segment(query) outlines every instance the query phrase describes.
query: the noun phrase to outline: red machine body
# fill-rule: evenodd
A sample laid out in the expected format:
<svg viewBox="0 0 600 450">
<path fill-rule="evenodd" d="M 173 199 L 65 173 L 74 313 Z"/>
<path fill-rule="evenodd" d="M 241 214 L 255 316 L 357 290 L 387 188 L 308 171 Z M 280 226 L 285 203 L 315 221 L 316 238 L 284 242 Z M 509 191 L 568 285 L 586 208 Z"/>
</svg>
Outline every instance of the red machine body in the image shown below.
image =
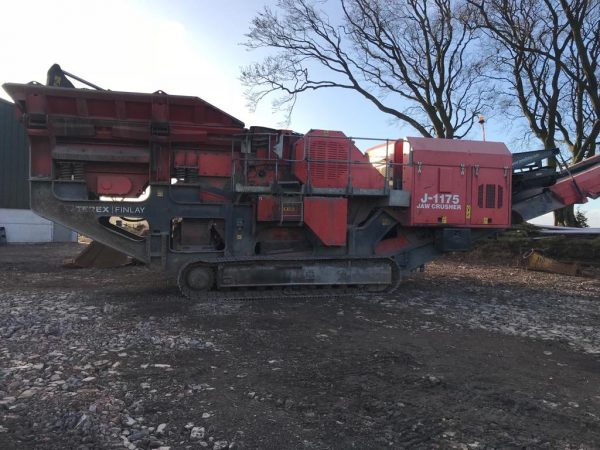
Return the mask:
<svg viewBox="0 0 600 450">
<path fill-rule="evenodd" d="M 305 134 L 260 127 L 245 128 L 242 122 L 199 98 L 168 95 L 164 93 L 140 94 L 25 84 L 5 84 L 4 88 L 14 99 L 31 141 L 31 208 L 40 215 L 63 224 L 143 262 L 176 275 L 183 294 L 192 297 L 214 294 L 217 290 L 296 286 L 339 286 L 379 291 L 395 289 L 402 275 L 412 271 L 443 252 L 468 249 L 473 241 L 511 225 L 511 214 L 524 220 L 600 194 L 600 159 L 576 166 L 572 172 L 558 172 L 541 162 L 554 154 L 550 150 L 520 154 L 515 162 L 504 143 L 418 138 L 385 142 L 385 147 L 395 149 L 375 167 L 349 137 L 338 131 L 312 130 Z M 135 220 L 138 231 L 121 225 L 127 219 Z"/>
<path fill-rule="evenodd" d="M 409 211 L 403 213 L 409 226 L 449 226 L 476 228 L 480 227 L 501 228 L 508 227 L 511 222 L 512 155 L 503 143 L 460 140 L 448 140 L 425 138 L 407 138 L 402 148 L 403 154 L 402 187 L 411 193 L 411 203 Z"/>
<path fill-rule="evenodd" d="M 304 214 L 304 220 L 307 226 L 318 236 L 325 246 L 345 246 L 347 241 L 347 235 L 348 199 L 344 198 L 326 197 L 306 197 L 303 202 Z"/>
</svg>

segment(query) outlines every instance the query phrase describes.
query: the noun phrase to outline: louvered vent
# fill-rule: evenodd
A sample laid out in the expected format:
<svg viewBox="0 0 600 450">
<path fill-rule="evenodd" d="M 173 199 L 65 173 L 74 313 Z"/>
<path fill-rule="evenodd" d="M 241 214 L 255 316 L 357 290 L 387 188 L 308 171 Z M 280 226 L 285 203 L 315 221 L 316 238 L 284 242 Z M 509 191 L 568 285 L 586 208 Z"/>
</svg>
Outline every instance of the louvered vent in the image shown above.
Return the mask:
<svg viewBox="0 0 600 450">
<path fill-rule="evenodd" d="M 487 184 L 483 184 L 478 186 L 478 193 L 477 204 L 479 208 L 483 208 L 494 209 L 494 208 L 501 209 L 503 206 L 503 202 L 504 194 L 502 185 Z"/>
<path fill-rule="evenodd" d="M 327 143 L 324 141 L 318 141 L 312 144 L 311 147 L 310 158 L 314 161 L 316 160 L 321 161 L 325 160 L 327 157 Z M 313 170 L 312 177 L 318 179 L 324 179 L 326 172 L 326 167 L 325 163 L 321 162 L 315 162 L 311 165 Z"/>
<path fill-rule="evenodd" d="M 348 169 L 347 165 L 348 155 L 348 143 L 344 141 L 331 140 L 327 141 L 322 140 L 311 143 L 310 152 L 311 166 L 311 179 L 314 184 L 316 180 L 327 180 L 331 184 L 335 185 L 339 179 L 340 186 L 345 186 Z"/>
</svg>

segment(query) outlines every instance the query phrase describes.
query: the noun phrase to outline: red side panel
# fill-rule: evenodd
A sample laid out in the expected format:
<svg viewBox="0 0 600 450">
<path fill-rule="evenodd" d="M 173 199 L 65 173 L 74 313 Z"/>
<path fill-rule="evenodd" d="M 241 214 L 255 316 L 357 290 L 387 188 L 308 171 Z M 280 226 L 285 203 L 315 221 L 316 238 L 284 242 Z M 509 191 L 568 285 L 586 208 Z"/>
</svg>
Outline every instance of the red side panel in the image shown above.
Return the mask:
<svg viewBox="0 0 600 450">
<path fill-rule="evenodd" d="M 501 167 L 497 168 L 491 168 L 481 168 L 472 175 L 471 213 L 470 222 L 471 226 L 490 225 L 492 226 L 497 225 L 506 226 L 510 218 L 510 192 L 511 190 L 510 179 L 507 172 Z"/>
<path fill-rule="evenodd" d="M 414 226 L 445 226 L 502 228 L 510 225 L 511 217 L 511 190 L 512 156 L 504 144 L 492 142 L 423 138 L 407 138 L 403 146 L 402 188 L 411 191 L 411 205 L 407 225 Z"/>
<path fill-rule="evenodd" d="M 31 158 L 31 176 L 34 178 L 50 178 L 52 174 L 52 164 L 51 147 L 49 139 L 47 137 L 37 136 L 30 136 L 31 150 L 30 156 Z"/>
<path fill-rule="evenodd" d="M 462 174 L 458 163 L 455 167 L 448 166 L 440 167 L 433 165 L 423 165 L 414 177 L 414 183 L 413 220 L 415 224 L 440 224 L 463 225 L 467 222 L 465 212 L 467 201 L 467 177 Z"/>
<path fill-rule="evenodd" d="M 273 221 L 277 220 L 280 216 L 280 212 L 278 199 L 276 197 L 268 195 L 263 195 L 258 197 L 257 204 L 257 221 L 261 222 L 264 221 Z"/>
<path fill-rule="evenodd" d="M 304 222 L 317 236 L 326 246 L 342 246 L 346 245 L 347 222 L 347 198 L 314 197 L 304 197 Z"/>
<path fill-rule="evenodd" d="M 202 152 L 198 154 L 198 161 L 199 175 L 213 177 L 229 177 L 231 173 L 231 153 L 208 153 Z"/>
</svg>

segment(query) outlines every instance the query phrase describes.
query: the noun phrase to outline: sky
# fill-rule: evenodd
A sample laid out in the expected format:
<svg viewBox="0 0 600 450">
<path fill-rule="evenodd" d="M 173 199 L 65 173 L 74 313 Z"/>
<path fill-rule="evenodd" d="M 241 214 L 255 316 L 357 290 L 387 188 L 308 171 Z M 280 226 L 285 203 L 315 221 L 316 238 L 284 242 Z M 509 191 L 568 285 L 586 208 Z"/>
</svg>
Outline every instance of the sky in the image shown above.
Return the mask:
<svg viewBox="0 0 600 450">
<path fill-rule="evenodd" d="M 104 88 L 122 91 L 151 92 L 161 90 L 171 94 L 198 96 L 245 122 L 246 126 L 260 125 L 278 128 L 284 117 L 280 112 L 274 111 L 268 101 L 263 103 L 253 112 L 248 108 L 240 79 L 240 67 L 260 60 L 264 53 L 247 50 L 242 44 L 249 29 L 251 18 L 267 4 L 273 5 L 275 0 L 127 0 L 105 0 L 101 2 L 64 0 L 45 1 L 30 0 L 26 2 L 3 2 L 2 11 L 5 18 L 0 29 L 0 83 L 37 81 L 45 84 L 47 70 L 54 63 L 60 64 L 62 68 Z M 299 97 L 289 128 L 303 133 L 312 128 L 339 130 L 350 136 L 396 139 L 416 134 L 409 128 L 391 119 L 357 94 L 344 90 L 324 90 Z M 503 141 L 509 136 L 511 124 L 488 122 L 486 130 L 487 141 Z M 582 206 L 591 226 L 600 227 L 600 199 Z M 537 149 L 524 147 L 521 141 L 512 138 L 506 145 L 514 152 Z M 552 224 L 551 215 L 536 219 L 533 223 Z M 0 89 L 0 97 L 9 99 L 5 92 Z"/>
</svg>

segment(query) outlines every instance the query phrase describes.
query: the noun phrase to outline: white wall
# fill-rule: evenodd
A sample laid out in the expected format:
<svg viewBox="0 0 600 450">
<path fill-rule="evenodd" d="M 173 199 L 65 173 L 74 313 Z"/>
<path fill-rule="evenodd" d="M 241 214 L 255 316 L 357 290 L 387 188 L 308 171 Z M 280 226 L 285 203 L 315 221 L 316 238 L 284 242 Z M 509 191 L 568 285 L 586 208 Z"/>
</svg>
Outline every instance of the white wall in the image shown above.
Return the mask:
<svg viewBox="0 0 600 450">
<path fill-rule="evenodd" d="M 76 232 L 65 233 L 62 226 L 42 218 L 34 213 L 30 210 L 20 209 L 0 209 L 0 227 L 5 227 L 7 243 L 34 243 L 58 241 L 75 241 L 77 237 Z"/>
</svg>

